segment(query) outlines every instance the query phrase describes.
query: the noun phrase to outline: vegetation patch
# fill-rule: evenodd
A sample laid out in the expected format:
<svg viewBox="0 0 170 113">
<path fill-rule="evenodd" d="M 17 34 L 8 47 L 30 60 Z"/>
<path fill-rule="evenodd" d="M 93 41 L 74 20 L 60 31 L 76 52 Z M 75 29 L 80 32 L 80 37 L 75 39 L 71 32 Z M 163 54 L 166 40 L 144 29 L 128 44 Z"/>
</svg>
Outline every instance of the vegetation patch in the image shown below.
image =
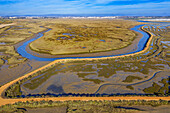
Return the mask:
<svg viewBox="0 0 170 113">
<path fill-rule="evenodd" d="M 125 87 L 132 90 L 134 90 L 134 86 L 133 88 L 131 85 L 129 85 L 127 86 Z"/>
<path fill-rule="evenodd" d="M 148 94 L 164 95 L 169 95 L 170 94 L 169 85 L 169 78 L 165 78 L 167 79 L 163 79 L 160 81 L 158 82 L 163 84 L 163 86 L 161 86 L 154 82 L 151 87 L 145 88 L 143 91 Z"/>
<path fill-rule="evenodd" d="M 48 53 L 53 55 L 62 54 L 68 54 L 89 53 L 102 51 L 106 51 L 118 49 L 128 46 L 135 39 L 136 35 L 133 31 L 129 30 L 130 27 L 134 25 L 139 25 L 140 23 L 135 22 L 131 21 L 121 20 L 89 20 L 84 19 L 80 20 L 70 19 L 67 20 L 59 19 L 57 20 L 53 20 L 53 25 L 49 25 L 48 27 L 52 29 L 52 30 L 44 34 L 44 36 L 36 40 L 30 44 L 30 48 L 35 51 L 44 53 Z"/>
<path fill-rule="evenodd" d="M 26 60 L 28 59 L 24 58 L 17 53 L 14 47 L 15 46 L 0 46 L 0 51 L 2 54 L 1 56 L 0 54 L 1 61 L 1 65 L 5 63 L 6 61 L 8 65 L 12 65 L 10 66 L 11 68 L 17 66 L 16 64 L 22 63 Z"/>
<path fill-rule="evenodd" d="M 79 73 L 81 72 L 77 73 L 78 77 L 84 78 L 89 75 L 95 75 L 95 73 Z"/>
<path fill-rule="evenodd" d="M 34 79 L 30 80 L 30 82 L 24 84 L 23 86 L 26 88 L 31 89 L 29 90 L 34 90 L 35 89 L 43 83 L 53 75 L 52 73 L 51 75 L 51 73 L 53 69 L 51 69 L 46 72 L 39 75 L 41 76 L 39 76 Z M 57 73 L 56 71 L 55 74 Z"/>
<path fill-rule="evenodd" d="M 67 108 L 66 112 L 69 113 L 87 113 L 92 112 L 101 113 L 105 112 L 124 113 L 129 113 L 142 111 L 143 110 L 133 107 L 126 107 L 129 106 L 141 105 L 144 106 L 149 105 L 153 106 L 170 105 L 168 101 L 161 100 L 157 101 L 147 101 L 143 100 L 133 101 L 125 101 L 127 100 L 119 101 L 63 101 L 65 102 L 57 101 L 48 100 L 50 101 L 41 100 L 43 101 L 35 101 L 17 102 L 18 103 L 4 105 L 0 107 L 0 113 L 4 113 L 22 112 L 26 112 L 27 110 L 27 108 L 40 108 L 57 107 L 65 107 Z"/>
<path fill-rule="evenodd" d="M 8 19 L 0 19 L 0 24 L 8 24 L 12 23 L 12 20 Z"/>
<path fill-rule="evenodd" d="M 138 80 L 142 80 L 142 78 L 141 77 L 133 76 L 127 76 L 125 80 L 121 81 L 124 82 L 133 82 L 136 78 Z"/>
<path fill-rule="evenodd" d="M 104 81 L 97 79 L 88 79 L 86 78 L 82 80 L 87 81 L 91 81 L 95 83 L 96 84 L 100 84 L 101 82 L 105 82 Z"/>
<path fill-rule="evenodd" d="M 14 84 L 10 87 L 9 87 L 5 93 L 5 96 L 8 97 L 12 98 L 17 97 L 22 95 L 21 89 L 20 86 L 20 82 L 18 82 Z"/>
</svg>

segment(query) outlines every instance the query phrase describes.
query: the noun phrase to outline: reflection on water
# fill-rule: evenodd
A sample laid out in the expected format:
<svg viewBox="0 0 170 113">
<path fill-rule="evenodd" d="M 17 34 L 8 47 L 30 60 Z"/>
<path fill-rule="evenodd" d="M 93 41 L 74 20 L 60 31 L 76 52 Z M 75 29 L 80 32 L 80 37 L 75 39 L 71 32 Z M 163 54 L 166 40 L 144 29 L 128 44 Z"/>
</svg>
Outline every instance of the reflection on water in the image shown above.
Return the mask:
<svg viewBox="0 0 170 113">
<path fill-rule="evenodd" d="M 50 91 L 48 92 L 57 93 L 65 93 L 62 87 L 63 86 L 57 86 L 53 84 L 51 85 L 47 88 L 47 92 Z"/>
<path fill-rule="evenodd" d="M 67 33 L 63 33 L 63 35 L 73 36 L 74 34 Z"/>
<path fill-rule="evenodd" d="M 106 41 L 104 40 L 99 40 L 104 42 Z"/>
</svg>

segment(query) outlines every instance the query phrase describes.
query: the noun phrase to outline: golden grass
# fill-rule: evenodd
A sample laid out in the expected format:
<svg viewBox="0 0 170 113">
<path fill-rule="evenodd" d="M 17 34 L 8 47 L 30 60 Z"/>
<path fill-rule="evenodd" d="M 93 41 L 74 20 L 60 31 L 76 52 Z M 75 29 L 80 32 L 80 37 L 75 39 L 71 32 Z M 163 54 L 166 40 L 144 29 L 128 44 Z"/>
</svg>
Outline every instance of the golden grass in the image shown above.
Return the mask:
<svg viewBox="0 0 170 113">
<path fill-rule="evenodd" d="M 0 60 L 0 65 L 3 65 L 4 63 L 4 62 L 1 58 Z"/>
<path fill-rule="evenodd" d="M 6 44 L 4 45 L 12 45 L 24 40 L 27 38 L 31 37 L 32 36 L 36 33 L 40 32 L 46 29 L 46 28 L 39 27 L 41 26 L 37 23 L 33 23 L 31 19 L 31 21 L 25 21 L 15 20 L 15 22 L 14 20 L 15 24 L 10 26 L 5 26 L 1 28 L 0 29 L 0 42 L 5 42 Z"/>
<path fill-rule="evenodd" d="M 5 53 L 6 54 L 13 55 L 14 56 L 18 56 L 19 55 L 15 50 L 14 46 L 0 46 L 0 51 Z"/>
<path fill-rule="evenodd" d="M 0 65 L 6 64 L 10 66 L 8 67 L 11 68 L 17 66 L 18 66 L 18 64 L 23 62 L 27 59 L 25 58 L 24 58 L 17 53 L 14 47 L 14 45 L 30 37 L 35 35 L 36 33 L 41 32 L 47 29 L 39 26 L 41 26 L 40 23 L 34 22 L 34 20 L 26 20 L 28 19 L 20 20 L 11 20 L 3 19 L 5 20 L 0 20 L 0 53 L 1 51 L 0 59 Z M 14 22 L 10 24 L 7 24 L 11 22 Z"/>
<path fill-rule="evenodd" d="M 52 30 L 48 32 L 47 31 L 43 37 L 36 40 L 30 44 L 30 48 L 35 51 L 47 53 L 52 54 L 67 54 L 86 53 L 93 52 L 106 51 L 123 48 L 124 47 L 128 46 L 132 42 L 136 35 L 133 31 L 129 30 L 130 27 L 140 24 L 140 23 L 130 21 L 120 20 L 93 20 L 83 19 L 79 20 L 69 19 L 56 19 L 58 20 L 49 21 L 50 24 L 46 26 L 52 28 Z M 65 34 L 62 33 L 68 33 L 72 35 L 72 36 Z"/>
<path fill-rule="evenodd" d="M 15 64 L 24 62 L 26 59 L 27 58 L 24 58 L 18 54 L 15 50 L 14 46 L 0 46 L 0 52 L 4 53 L 2 54 L 4 55 L 0 55 L 1 60 L 3 60 L 1 59 L 7 60 L 9 65 L 11 64 Z M 4 64 L 4 60 L 3 62 L 1 61 L 0 61 L 1 63 L 0 62 L 1 65 Z M 13 67 L 15 66 L 10 66 Z"/>
</svg>

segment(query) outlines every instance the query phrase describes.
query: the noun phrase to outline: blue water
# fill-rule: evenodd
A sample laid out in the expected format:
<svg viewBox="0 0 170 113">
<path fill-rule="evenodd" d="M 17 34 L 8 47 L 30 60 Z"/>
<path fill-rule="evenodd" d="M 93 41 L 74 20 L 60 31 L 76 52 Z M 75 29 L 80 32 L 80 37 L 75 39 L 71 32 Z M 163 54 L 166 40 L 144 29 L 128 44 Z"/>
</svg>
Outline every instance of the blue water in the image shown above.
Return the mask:
<svg viewBox="0 0 170 113">
<path fill-rule="evenodd" d="M 73 36 L 73 34 L 67 33 L 63 33 L 63 35 Z"/>
<path fill-rule="evenodd" d="M 49 31 L 52 29 L 49 29 L 43 32 L 39 33 L 38 34 L 36 37 L 30 40 L 25 42 L 24 44 L 17 48 L 17 52 L 24 57 L 25 57 L 31 60 L 44 61 L 52 61 L 62 59 L 75 59 L 90 58 L 99 58 L 110 57 L 124 55 L 135 53 L 140 51 L 144 49 L 149 38 L 149 35 L 148 34 L 144 32 L 139 30 L 141 26 L 142 27 L 144 25 L 146 24 L 141 25 L 138 25 L 133 28 L 130 29 L 141 33 L 143 36 L 139 42 L 138 45 L 137 50 L 130 52 L 129 52 L 122 54 L 114 55 L 104 56 L 88 57 L 73 57 L 57 58 L 43 58 L 35 56 L 31 54 L 26 51 L 26 46 L 30 43 L 37 39 L 42 37 L 44 35 L 42 34 Z"/>
<path fill-rule="evenodd" d="M 67 39 L 67 37 L 59 37 L 55 40 Z"/>
<path fill-rule="evenodd" d="M 161 24 L 159 23 L 163 24 L 167 24 L 169 22 L 165 22 L 153 21 L 149 21 L 137 20 L 137 22 L 141 22 L 150 23 L 156 23 Z"/>
<path fill-rule="evenodd" d="M 157 26 L 161 29 L 166 29 L 166 27 L 170 26 L 170 22 L 162 22 L 156 21 L 158 22 L 154 21 L 149 21 L 137 20 L 137 22 L 141 22 L 150 23 L 152 24 L 149 24 L 150 26 L 157 27 Z"/>
<path fill-rule="evenodd" d="M 104 40 L 99 40 L 104 42 L 106 41 Z"/>
</svg>

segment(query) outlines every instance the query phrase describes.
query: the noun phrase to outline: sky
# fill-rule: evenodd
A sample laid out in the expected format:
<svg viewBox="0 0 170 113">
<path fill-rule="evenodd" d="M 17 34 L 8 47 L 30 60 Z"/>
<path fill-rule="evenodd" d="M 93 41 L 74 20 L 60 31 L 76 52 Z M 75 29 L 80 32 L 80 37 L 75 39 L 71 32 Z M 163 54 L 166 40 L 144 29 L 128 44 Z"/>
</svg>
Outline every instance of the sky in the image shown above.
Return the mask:
<svg viewBox="0 0 170 113">
<path fill-rule="evenodd" d="M 37 15 L 56 14 L 103 14 L 125 16 L 170 16 L 170 0 L 0 0 L 0 16 L 22 15 Z"/>
</svg>

